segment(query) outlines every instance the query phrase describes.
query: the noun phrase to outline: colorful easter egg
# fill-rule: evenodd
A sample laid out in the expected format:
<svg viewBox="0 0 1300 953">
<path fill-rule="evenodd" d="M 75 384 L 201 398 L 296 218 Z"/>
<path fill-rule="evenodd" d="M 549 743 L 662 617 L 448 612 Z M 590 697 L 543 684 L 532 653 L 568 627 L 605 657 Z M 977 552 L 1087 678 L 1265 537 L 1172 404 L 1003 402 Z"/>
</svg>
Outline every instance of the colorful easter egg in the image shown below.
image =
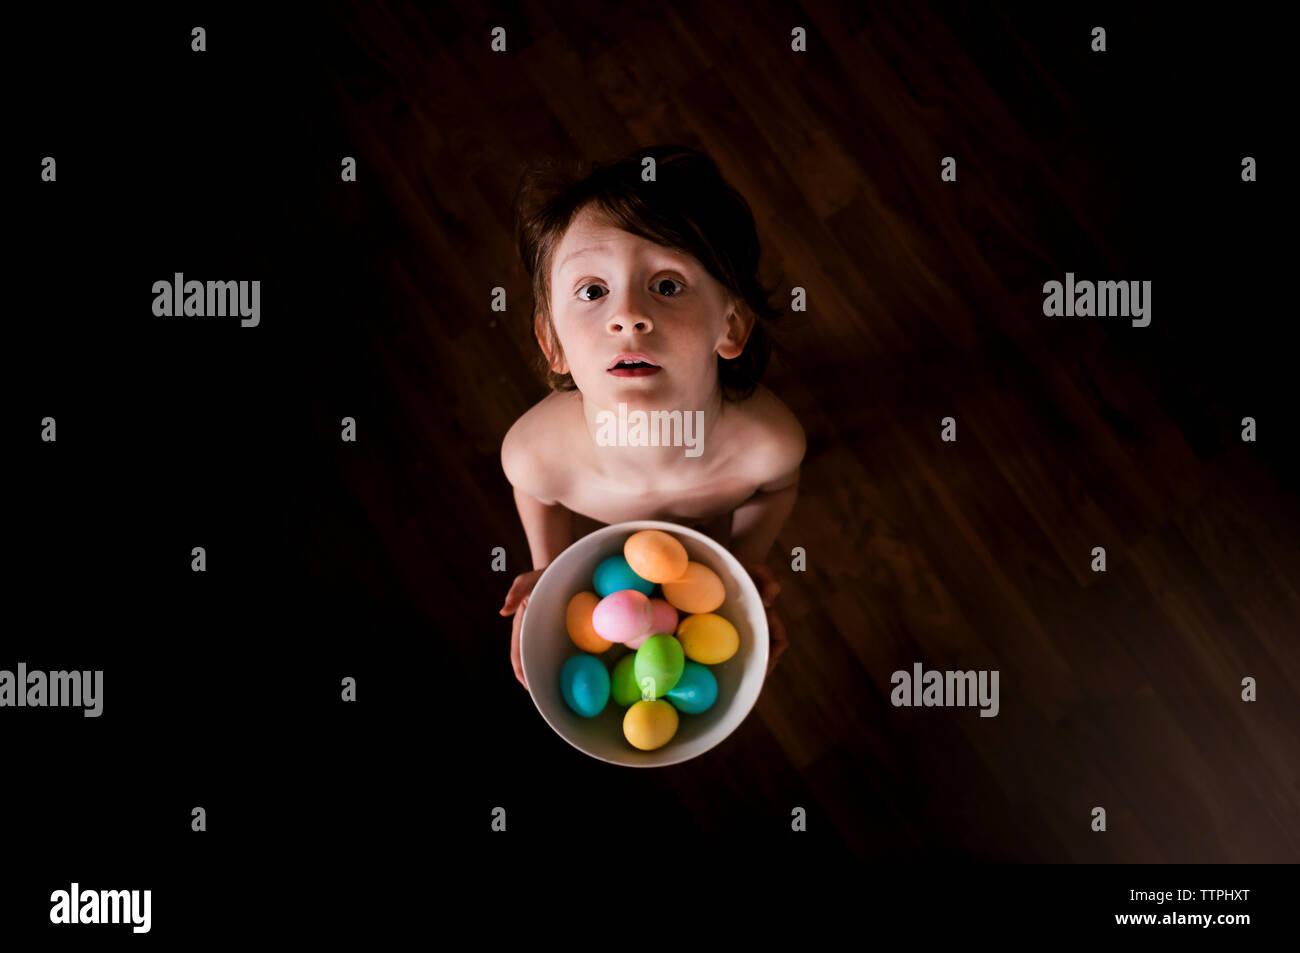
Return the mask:
<svg viewBox="0 0 1300 953">
<path fill-rule="evenodd" d="M 628 653 L 615 664 L 611 679 L 611 695 L 616 704 L 625 708 L 642 698 L 641 691 L 635 680 L 634 669 L 635 653 Z"/>
<path fill-rule="evenodd" d="M 595 655 L 579 654 L 569 659 L 562 667 L 560 677 L 561 694 L 570 708 L 582 717 L 591 718 L 603 711 L 610 697 L 610 677 L 604 664 Z"/>
<path fill-rule="evenodd" d="M 725 587 L 720 577 L 711 569 L 701 563 L 692 561 L 687 564 L 687 571 L 676 580 L 662 584 L 664 598 L 675 608 L 688 613 L 705 613 L 712 612 L 721 607 L 725 599 Z"/>
<path fill-rule="evenodd" d="M 634 666 L 635 682 L 640 687 L 643 698 L 661 698 L 676 685 L 682 674 L 685 658 L 682 644 L 671 634 L 654 634 L 636 652 Z"/>
<path fill-rule="evenodd" d="M 721 664 L 731 658 L 739 648 L 739 635 L 734 625 L 724 618 L 714 613 L 702 613 L 687 616 L 679 625 L 676 634 L 687 658 L 695 662 L 707 665 Z"/>
<path fill-rule="evenodd" d="M 566 630 L 573 643 L 582 651 L 597 654 L 605 651 L 614 643 L 601 637 L 596 631 L 592 622 L 594 610 L 600 599 L 594 592 L 584 591 L 573 596 L 566 609 Z"/>
<path fill-rule="evenodd" d="M 677 611 L 667 602 L 660 598 L 651 598 L 652 616 L 650 628 L 643 636 L 629 640 L 626 644 L 629 649 L 637 650 L 652 634 L 666 633 L 671 634 L 676 631 L 679 619 Z"/>
<path fill-rule="evenodd" d="M 593 576 L 593 588 L 598 595 L 603 598 L 615 592 L 628 589 L 637 590 L 647 596 L 653 591 L 655 583 L 638 576 L 630 567 L 623 555 L 619 554 L 603 560 L 597 567 Z"/>
<path fill-rule="evenodd" d="M 685 546 L 667 532 L 650 529 L 632 534 L 624 544 L 623 554 L 631 570 L 642 578 L 657 583 L 671 582 L 685 574 L 689 560 Z"/>
<path fill-rule="evenodd" d="M 657 749 L 668 743 L 675 736 L 679 723 L 679 717 L 675 708 L 665 700 L 642 700 L 636 702 L 628 709 L 623 720 L 623 731 L 628 742 L 638 749 L 647 751 Z"/>
<path fill-rule="evenodd" d="M 670 691 L 666 693 L 667 700 L 681 712 L 689 714 L 699 714 L 709 709 L 717 699 L 718 689 L 716 678 L 706 666 L 692 661 L 685 661 L 682 676 Z"/>
<path fill-rule="evenodd" d="M 603 639 L 613 642 L 623 642 L 642 636 L 648 632 L 652 618 L 652 612 L 649 598 L 641 592 L 631 589 L 624 589 L 607 595 L 597 603 L 593 611 L 592 624 L 597 634 Z"/>
</svg>

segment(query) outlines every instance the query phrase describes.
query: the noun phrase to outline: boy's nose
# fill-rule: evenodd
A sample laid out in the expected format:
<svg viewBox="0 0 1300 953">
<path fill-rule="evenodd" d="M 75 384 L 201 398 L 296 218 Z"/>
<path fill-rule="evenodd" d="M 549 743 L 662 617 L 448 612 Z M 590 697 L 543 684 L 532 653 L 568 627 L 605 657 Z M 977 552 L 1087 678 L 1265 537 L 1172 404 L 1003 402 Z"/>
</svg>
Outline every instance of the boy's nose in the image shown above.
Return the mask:
<svg viewBox="0 0 1300 953">
<path fill-rule="evenodd" d="M 627 329 L 631 329 L 641 333 L 647 333 L 653 330 L 653 321 L 647 316 L 624 312 L 611 318 L 608 325 L 608 330 L 613 333 L 619 333 Z"/>
<path fill-rule="evenodd" d="M 624 289 L 621 300 L 612 302 L 615 306 L 610 313 L 607 330 L 613 333 L 620 333 L 626 330 L 634 330 L 645 334 L 653 330 L 654 325 L 645 308 L 643 299 L 632 289 Z"/>
</svg>

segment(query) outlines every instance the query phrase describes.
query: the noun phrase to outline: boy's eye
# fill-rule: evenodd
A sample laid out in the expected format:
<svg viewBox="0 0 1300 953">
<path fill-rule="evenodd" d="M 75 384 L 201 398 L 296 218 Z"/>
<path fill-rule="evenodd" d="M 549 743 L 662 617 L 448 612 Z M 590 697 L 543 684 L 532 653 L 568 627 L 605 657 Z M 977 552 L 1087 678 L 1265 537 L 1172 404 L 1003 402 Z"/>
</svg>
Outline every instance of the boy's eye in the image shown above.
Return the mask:
<svg viewBox="0 0 1300 953">
<path fill-rule="evenodd" d="M 680 296 L 685 287 L 681 282 L 670 278 L 662 278 L 655 282 L 652 287 L 660 294 L 665 297 L 675 297 Z M 594 297 L 588 296 L 587 291 L 592 288 L 601 289 L 600 284 L 591 283 L 581 287 L 578 292 L 580 299 L 586 301 L 595 301 L 607 295 L 599 294 Z"/>
</svg>

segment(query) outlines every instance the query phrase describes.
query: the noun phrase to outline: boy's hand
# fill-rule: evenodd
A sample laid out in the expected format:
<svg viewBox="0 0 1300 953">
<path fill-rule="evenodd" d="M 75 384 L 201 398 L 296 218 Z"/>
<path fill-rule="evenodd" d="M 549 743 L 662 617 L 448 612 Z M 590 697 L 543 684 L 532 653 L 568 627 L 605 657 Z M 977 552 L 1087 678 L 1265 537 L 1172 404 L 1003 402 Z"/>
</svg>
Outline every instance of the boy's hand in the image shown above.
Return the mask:
<svg viewBox="0 0 1300 953">
<path fill-rule="evenodd" d="M 788 647 L 788 642 L 784 626 L 780 619 L 771 608 L 780 589 L 780 585 L 771 570 L 764 564 L 748 564 L 744 566 L 755 582 L 765 609 L 769 628 L 769 658 L 766 674 L 770 675 L 777 660 Z"/>
<path fill-rule="evenodd" d="M 517 679 L 527 690 L 527 684 L 524 678 L 520 652 L 520 633 L 523 615 L 531 592 L 544 570 L 544 567 L 520 575 L 515 578 L 500 610 L 501 616 L 514 615 L 511 638 L 510 652 L 511 662 Z"/>
</svg>

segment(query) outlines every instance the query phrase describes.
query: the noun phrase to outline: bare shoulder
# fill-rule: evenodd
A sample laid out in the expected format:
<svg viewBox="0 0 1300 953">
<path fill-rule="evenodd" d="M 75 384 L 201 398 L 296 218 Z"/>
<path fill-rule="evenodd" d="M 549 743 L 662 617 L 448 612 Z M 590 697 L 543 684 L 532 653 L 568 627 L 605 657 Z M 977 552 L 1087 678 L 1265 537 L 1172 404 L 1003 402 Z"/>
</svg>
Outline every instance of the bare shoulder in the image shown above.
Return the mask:
<svg viewBox="0 0 1300 953">
<path fill-rule="evenodd" d="M 740 409 L 747 468 L 759 484 L 759 489 L 769 491 L 783 488 L 797 482 L 799 469 L 806 452 L 806 435 L 797 418 L 784 402 L 765 386 L 759 384 L 750 398 L 736 405 Z"/>
<path fill-rule="evenodd" d="M 574 458 L 572 451 L 576 392 L 552 392 L 520 416 L 506 433 L 501 446 L 501 462 L 503 471 L 513 487 L 546 504 L 554 504 L 569 485 L 570 465 Z"/>
</svg>

